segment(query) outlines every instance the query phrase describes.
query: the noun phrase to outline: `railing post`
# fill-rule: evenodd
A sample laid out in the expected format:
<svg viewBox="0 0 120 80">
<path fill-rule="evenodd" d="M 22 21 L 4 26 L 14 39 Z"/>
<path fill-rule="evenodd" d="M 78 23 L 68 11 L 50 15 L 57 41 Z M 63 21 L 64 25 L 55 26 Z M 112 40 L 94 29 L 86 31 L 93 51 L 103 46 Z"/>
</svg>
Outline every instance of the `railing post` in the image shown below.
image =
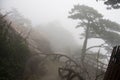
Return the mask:
<svg viewBox="0 0 120 80">
<path fill-rule="evenodd" d="M 109 62 L 108 67 L 107 69 L 103 80 L 120 80 L 120 46 L 117 46 L 113 48 L 112 54 Z"/>
</svg>

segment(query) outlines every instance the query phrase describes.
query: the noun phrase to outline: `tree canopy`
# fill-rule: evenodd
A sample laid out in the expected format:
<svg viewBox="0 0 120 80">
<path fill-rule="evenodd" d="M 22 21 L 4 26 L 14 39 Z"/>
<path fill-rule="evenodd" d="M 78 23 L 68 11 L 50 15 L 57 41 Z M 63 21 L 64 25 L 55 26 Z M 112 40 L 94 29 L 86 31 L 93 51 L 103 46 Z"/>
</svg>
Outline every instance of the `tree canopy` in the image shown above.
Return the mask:
<svg viewBox="0 0 120 80">
<path fill-rule="evenodd" d="M 79 22 L 77 26 L 78 27 L 83 27 L 85 31 L 85 37 L 82 50 L 82 56 L 84 59 L 85 55 L 84 55 L 86 52 L 88 39 L 91 38 L 99 38 L 104 40 L 106 44 L 107 43 L 109 46 L 113 46 L 118 44 L 119 42 L 120 44 L 120 35 L 118 34 L 120 30 L 120 25 L 116 23 L 109 20 L 103 18 L 102 14 L 98 13 L 97 11 L 90 7 L 83 5 L 75 5 L 74 8 L 71 9 L 70 16 L 67 16 L 70 18 L 75 20 L 79 20 Z"/>
<path fill-rule="evenodd" d="M 105 5 L 109 6 L 106 8 L 109 9 L 113 9 L 111 8 L 115 9 L 119 9 L 120 7 L 120 0 L 103 0 Z M 95 1 L 99 1 L 101 0 L 97 0 Z"/>
</svg>

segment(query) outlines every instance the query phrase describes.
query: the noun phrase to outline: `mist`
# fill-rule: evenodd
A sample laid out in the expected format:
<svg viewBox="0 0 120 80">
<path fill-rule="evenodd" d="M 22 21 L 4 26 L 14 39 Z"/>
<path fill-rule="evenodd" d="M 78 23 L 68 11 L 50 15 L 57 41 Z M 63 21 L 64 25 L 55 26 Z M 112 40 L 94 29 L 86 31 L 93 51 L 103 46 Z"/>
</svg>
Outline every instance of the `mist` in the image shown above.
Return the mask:
<svg viewBox="0 0 120 80">
<path fill-rule="evenodd" d="M 5 35 L 5 39 L 3 36 L 2 38 L 9 42 L 5 42 L 5 45 L 8 44 L 8 47 L 5 46 L 5 48 L 13 49 L 13 52 L 19 53 L 20 51 L 11 47 L 9 47 L 15 45 L 14 48 L 19 42 L 19 37 L 23 46 L 20 46 L 21 52 L 22 54 L 22 47 L 23 49 L 23 53 L 26 54 L 26 53 L 30 55 L 18 55 L 18 57 L 20 57 L 21 62 L 24 62 L 23 66 L 20 68 L 22 68 L 22 72 L 20 76 L 22 76 L 22 78 L 16 77 L 15 76 L 16 80 L 22 79 L 20 80 L 103 80 L 110 58 L 112 50 L 112 48 L 120 43 L 120 19 L 118 18 L 120 15 L 120 9 L 106 10 L 106 4 L 105 6 L 103 1 L 98 2 L 95 0 L 1 0 L 0 3 L 0 8 L 1 24 L 4 24 L 5 28 L 1 28 L 1 36 Z M 5 30 L 8 31 L 7 34 L 3 31 Z M 24 52 L 24 48 L 28 50 Z M 22 61 L 22 57 L 23 59 L 25 61 Z M 12 45 L 10 41 L 12 41 Z M 96 76 L 100 75 L 100 77 Z M 27 56 L 28 58 L 24 57 Z M 10 26 L 11 28 L 8 27 Z M 13 42 L 16 41 L 15 43 Z"/>
<path fill-rule="evenodd" d="M 1 2 L 3 10 L 9 11 L 13 8 L 15 8 L 23 15 L 27 18 L 30 19 L 33 25 L 33 26 L 48 24 L 52 22 L 59 22 L 62 26 L 63 24 L 63 27 L 69 30 L 73 34 L 75 38 L 78 43 L 81 43 L 80 39 L 78 39 L 79 37 L 78 35 L 82 32 L 80 28 L 80 30 L 75 29 L 75 27 L 77 24 L 77 22 L 75 21 L 71 21 L 73 20 L 68 19 L 69 11 L 73 6 L 73 5 L 78 4 L 84 4 L 94 8 L 104 15 L 105 18 L 109 19 L 118 23 L 120 22 L 120 20 L 117 18 L 120 14 L 119 15 L 120 10 L 106 10 L 105 6 L 106 7 L 103 3 L 104 2 L 97 2 L 94 0 L 90 1 L 92 0 L 68 0 L 70 1 L 66 0 L 54 0 L 50 1 L 46 0 L 43 1 L 39 0 L 13 0 L 7 1 L 9 0 L 3 0 L 5 1 L 2 0 Z"/>
</svg>

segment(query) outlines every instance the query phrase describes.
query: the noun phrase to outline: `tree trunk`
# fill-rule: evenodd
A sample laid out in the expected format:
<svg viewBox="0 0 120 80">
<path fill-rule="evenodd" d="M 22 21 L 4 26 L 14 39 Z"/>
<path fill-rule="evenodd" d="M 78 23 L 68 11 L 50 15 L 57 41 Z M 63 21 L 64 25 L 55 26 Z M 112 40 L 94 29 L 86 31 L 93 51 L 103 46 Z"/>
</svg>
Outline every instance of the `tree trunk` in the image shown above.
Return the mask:
<svg viewBox="0 0 120 80">
<path fill-rule="evenodd" d="M 89 26 L 87 26 L 86 29 L 85 34 L 86 32 L 85 38 L 82 49 L 81 57 L 81 61 L 84 61 L 85 58 L 87 45 L 89 32 Z"/>
</svg>

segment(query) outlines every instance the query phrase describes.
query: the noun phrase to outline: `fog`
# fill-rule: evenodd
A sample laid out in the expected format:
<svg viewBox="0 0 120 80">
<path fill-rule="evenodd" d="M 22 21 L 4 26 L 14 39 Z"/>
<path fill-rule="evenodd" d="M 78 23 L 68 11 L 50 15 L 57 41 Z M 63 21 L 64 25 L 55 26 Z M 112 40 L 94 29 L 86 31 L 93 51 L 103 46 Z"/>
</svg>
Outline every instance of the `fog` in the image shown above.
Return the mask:
<svg viewBox="0 0 120 80">
<path fill-rule="evenodd" d="M 71 37 L 74 38 L 75 42 L 82 46 L 84 39 L 84 38 L 82 39 L 80 35 L 80 34 L 84 32 L 85 31 L 81 28 L 77 28 L 76 30 L 75 26 L 77 25 L 78 21 L 73 20 L 68 18 L 69 12 L 72 7 L 77 4 L 82 4 L 86 5 L 95 9 L 104 16 L 105 19 L 110 19 L 108 20 L 114 21 L 118 23 L 120 23 L 120 19 L 117 17 L 120 16 L 120 10 L 107 10 L 106 7 L 102 1 L 98 2 L 95 1 L 97 0 L 49 0 L 51 1 L 47 0 L 1 0 L 1 10 L 3 10 L 7 12 L 11 11 L 14 8 L 22 15 L 26 18 L 30 20 L 32 23 L 33 27 L 38 27 L 47 25 L 52 24 L 54 24 L 58 26 L 60 25 L 62 27 L 66 29 L 71 33 Z M 98 45 L 99 45 L 105 42 L 104 41 L 100 39 L 90 39 L 88 42 L 87 47 Z M 96 48 L 94 49 L 91 50 L 93 51 L 98 51 L 98 49 Z M 106 52 L 103 48 L 102 52 L 104 53 Z M 51 27 L 50 25 L 49 27 Z"/>
<path fill-rule="evenodd" d="M 13 8 L 15 8 L 23 15 L 27 18 L 31 20 L 33 25 L 35 26 L 40 25 L 47 24 L 53 22 L 57 22 L 61 24 L 65 28 L 69 30 L 74 36 L 77 42 L 81 44 L 81 40 L 80 40 L 78 35 L 82 32 L 81 29 L 75 29 L 76 24 L 77 26 L 77 21 L 74 21 L 70 19 L 68 19 L 69 12 L 70 10 L 73 6 L 73 5 L 78 4 L 84 4 L 94 8 L 104 15 L 104 17 L 109 19 L 113 21 L 115 21 L 119 23 L 120 21 L 117 17 L 120 16 L 120 10 L 106 10 L 105 6 L 106 7 L 103 3 L 104 2 L 96 2 L 96 0 L 49 0 L 51 1 L 47 0 L 1 0 L 2 7 L 4 10 L 4 8 L 9 11 Z M 88 43 L 91 44 L 93 43 Z"/>
<path fill-rule="evenodd" d="M 60 78 L 61 74 L 57 72 L 61 67 L 64 71 L 63 66 L 71 69 L 72 68 L 74 67 L 76 69 L 72 69 L 74 73 L 78 73 L 85 72 L 80 75 L 81 76 L 85 78 L 84 80 L 89 80 L 89 76 L 91 76 L 91 80 L 102 80 L 103 78 L 104 74 L 102 75 L 102 79 L 95 79 L 98 74 L 103 73 L 105 73 L 106 68 L 109 61 L 112 49 L 112 47 L 119 44 L 120 42 L 120 19 L 118 18 L 120 15 L 120 9 L 116 9 L 108 10 L 106 8 L 107 6 L 101 1 L 97 2 L 96 0 L 1 0 L 0 3 L 0 8 L 1 12 L 5 13 L 10 12 L 5 19 L 7 19 L 6 23 L 12 21 L 11 25 L 22 38 L 28 43 L 28 47 L 30 51 L 33 56 L 26 62 L 26 66 L 24 75 L 26 78 L 26 74 L 29 74 L 29 70 L 33 69 L 33 71 L 39 72 L 39 67 L 41 72 L 40 75 L 39 73 L 41 79 L 38 80 L 66 80 Z M 83 12 L 86 10 L 86 12 L 90 12 L 90 14 L 95 14 L 89 16 L 89 13 L 87 16 L 86 20 L 85 20 L 79 16 L 86 17 L 86 16 L 83 15 L 75 16 L 71 13 L 73 12 L 73 14 L 76 8 L 76 12 L 76 13 L 80 13 L 79 9 L 77 8 L 81 8 Z M 79 24 L 82 24 L 80 26 L 81 27 L 77 28 L 75 27 Z M 88 72 L 83 69 L 87 68 Z M 42 68 L 43 70 L 43 74 L 41 74 L 42 72 Z M 79 22 L 81 18 L 81 23 Z M 35 80 L 33 79 L 29 78 L 31 79 L 29 80 Z M 102 13 L 103 17 L 101 15 Z M 90 29 L 88 27 L 89 25 Z M 85 5 L 87 6 L 82 6 Z M 85 14 L 87 13 L 82 13 Z M 89 21 L 90 18 L 90 23 Z M 37 57 L 36 55 L 37 52 Z M 36 67 L 37 64 L 37 69 Z"/>
</svg>

